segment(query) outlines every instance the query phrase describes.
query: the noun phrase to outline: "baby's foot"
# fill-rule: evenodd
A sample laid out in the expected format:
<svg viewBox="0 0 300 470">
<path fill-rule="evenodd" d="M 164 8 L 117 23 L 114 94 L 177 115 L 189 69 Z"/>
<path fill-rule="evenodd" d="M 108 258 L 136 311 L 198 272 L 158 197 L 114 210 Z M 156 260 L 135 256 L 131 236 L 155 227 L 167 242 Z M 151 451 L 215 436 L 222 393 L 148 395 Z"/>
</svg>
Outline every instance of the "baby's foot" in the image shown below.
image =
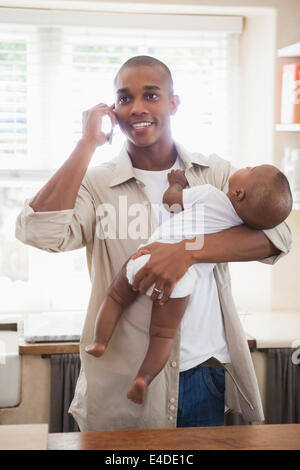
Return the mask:
<svg viewBox="0 0 300 470">
<path fill-rule="evenodd" d="M 142 377 L 137 377 L 134 382 L 133 386 L 132 387 L 128 392 L 127 394 L 127 398 L 137 404 L 142 404 L 144 401 L 145 396 L 147 388 L 147 380 Z"/>
<path fill-rule="evenodd" d="M 96 343 L 95 342 L 85 347 L 85 351 L 89 354 L 90 354 L 96 357 L 100 357 L 104 353 L 105 349 L 105 345 L 104 344 Z"/>
</svg>

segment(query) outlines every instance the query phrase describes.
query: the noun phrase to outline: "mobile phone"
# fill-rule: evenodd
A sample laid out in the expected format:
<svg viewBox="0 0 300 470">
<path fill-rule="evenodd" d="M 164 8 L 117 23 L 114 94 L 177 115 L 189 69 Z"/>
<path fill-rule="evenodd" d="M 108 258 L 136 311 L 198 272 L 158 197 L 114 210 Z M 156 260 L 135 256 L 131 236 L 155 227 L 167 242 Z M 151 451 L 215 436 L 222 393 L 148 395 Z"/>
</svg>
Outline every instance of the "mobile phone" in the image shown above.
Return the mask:
<svg viewBox="0 0 300 470">
<path fill-rule="evenodd" d="M 108 143 L 111 144 L 112 144 L 113 135 L 114 131 L 114 129 L 115 128 L 111 127 L 111 130 L 109 134 Z"/>
<path fill-rule="evenodd" d="M 110 118 L 108 115 L 104 115 L 102 121 L 102 131 L 109 135 L 108 136 L 107 142 L 110 144 L 112 144 L 113 134 L 113 126 Z"/>
</svg>

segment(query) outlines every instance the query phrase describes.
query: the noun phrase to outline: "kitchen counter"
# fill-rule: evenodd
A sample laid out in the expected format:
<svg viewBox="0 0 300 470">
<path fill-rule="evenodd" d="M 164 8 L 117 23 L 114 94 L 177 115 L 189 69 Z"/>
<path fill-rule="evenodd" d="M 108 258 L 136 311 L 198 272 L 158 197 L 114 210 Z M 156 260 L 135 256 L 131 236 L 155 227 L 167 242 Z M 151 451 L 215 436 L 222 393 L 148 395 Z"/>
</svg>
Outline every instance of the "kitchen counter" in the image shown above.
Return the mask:
<svg viewBox="0 0 300 470">
<path fill-rule="evenodd" d="M 19 351 L 20 355 L 41 355 L 60 354 L 75 353 L 79 353 L 79 343 L 72 342 L 68 343 L 66 342 L 62 343 L 56 342 L 58 343 L 27 343 L 22 341 L 19 346 Z M 255 339 L 247 336 L 249 348 L 251 350 L 255 349 Z"/>
<path fill-rule="evenodd" d="M 254 351 L 255 349 L 274 348 L 296 347 L 300 346 L 300 311 L 273 311 L 271 312 L 258 312 L 245 315 L 241 317 L 242 324 L 246 334 L 250 351 Z M 32 343 L 26 342 L 22 336 L 22 331 L 20 331 L 19 351 L 21 355 L 31 355 L 79 353 L 79 341 L 62 342 L 58 341 L 54 342 L 48 342 Z"/>
<path fill-rule="evenodd" d="M 28 424 L 22 425 L 16 424 L 18 425 L 0 425 L 0 450 L 47 450 L 48 424 Z"/>
<path fill-rule="evenodd" d="M 257 349 L 270 348 L 283 348 L 300 347 L 300 311 L 273 311 L 271 312 L 259 312 L 244 316 L 242 323 L 245 331 L 255 339 Z"/>
<path fill-rule="evenodd" d="M 26 343 L 25 341 L 21 341 L 19 345 L 19 351 L 20 355 L 39 355 L 62 354 L 79 353 L 79 342 L 66 342 L 58 343 L 60 342 L 50 343 Z"/>
<path fill-rule="evenodd" d="M 52 343 L 26 343 L 25 341 L 21 341 L 19 347 L 19 351 L 20 355 L 41 355 L 60 354 L 75 353 L 79 353 L 79 342 L 73 342 L 67 343 L 69 342 L 59 343 L 60 342 Z M 247 335 L 248 344 L 251 351 L 256 348 L 256 344 L 255 339 Z"/>
</svg>

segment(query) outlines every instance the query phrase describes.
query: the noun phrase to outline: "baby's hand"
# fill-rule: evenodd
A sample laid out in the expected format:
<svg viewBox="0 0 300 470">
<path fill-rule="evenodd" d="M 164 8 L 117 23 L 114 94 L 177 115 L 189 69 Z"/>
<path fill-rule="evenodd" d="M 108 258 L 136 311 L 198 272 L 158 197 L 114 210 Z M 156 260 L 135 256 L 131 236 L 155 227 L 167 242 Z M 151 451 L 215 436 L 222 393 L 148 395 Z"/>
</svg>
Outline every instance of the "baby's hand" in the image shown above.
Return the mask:
<svg viewBox="0 0 300 470">
<path fill-rule="evenodd" d="M 171 170 L 170 174 L 169 172 L 168 175 L 168 180 L 170 185 L 174 184 L 178 184 L 182 186 L 183 189 L 187 184 L 187 180 L 185 174 L 183 170 Z"/>
</svg>

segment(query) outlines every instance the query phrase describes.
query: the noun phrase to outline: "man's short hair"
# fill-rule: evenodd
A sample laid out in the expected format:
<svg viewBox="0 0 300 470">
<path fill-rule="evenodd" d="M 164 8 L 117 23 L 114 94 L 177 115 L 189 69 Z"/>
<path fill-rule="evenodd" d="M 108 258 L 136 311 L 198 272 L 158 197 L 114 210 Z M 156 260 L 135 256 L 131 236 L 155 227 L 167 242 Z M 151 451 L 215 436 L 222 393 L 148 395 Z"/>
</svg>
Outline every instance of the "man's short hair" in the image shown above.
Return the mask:
<svg viewBox="0 0 300 470">
<path fill-rule="evenodd" d="M 172 75 L 168 66 L 158 59 L 155 58 L 151 56 L 139 55 L 141 56 L 135 56 L 127 60 L 120 68 L 114 80 L 114 85 L 120 72 L 124 69 L 128 67 L 143 66 L 156 67 L 160 67 L 166 75 L 167 78 L 169 82 L 170 88 L 170 94 L 173 95 L 173 82 Z"/>
</svg>

